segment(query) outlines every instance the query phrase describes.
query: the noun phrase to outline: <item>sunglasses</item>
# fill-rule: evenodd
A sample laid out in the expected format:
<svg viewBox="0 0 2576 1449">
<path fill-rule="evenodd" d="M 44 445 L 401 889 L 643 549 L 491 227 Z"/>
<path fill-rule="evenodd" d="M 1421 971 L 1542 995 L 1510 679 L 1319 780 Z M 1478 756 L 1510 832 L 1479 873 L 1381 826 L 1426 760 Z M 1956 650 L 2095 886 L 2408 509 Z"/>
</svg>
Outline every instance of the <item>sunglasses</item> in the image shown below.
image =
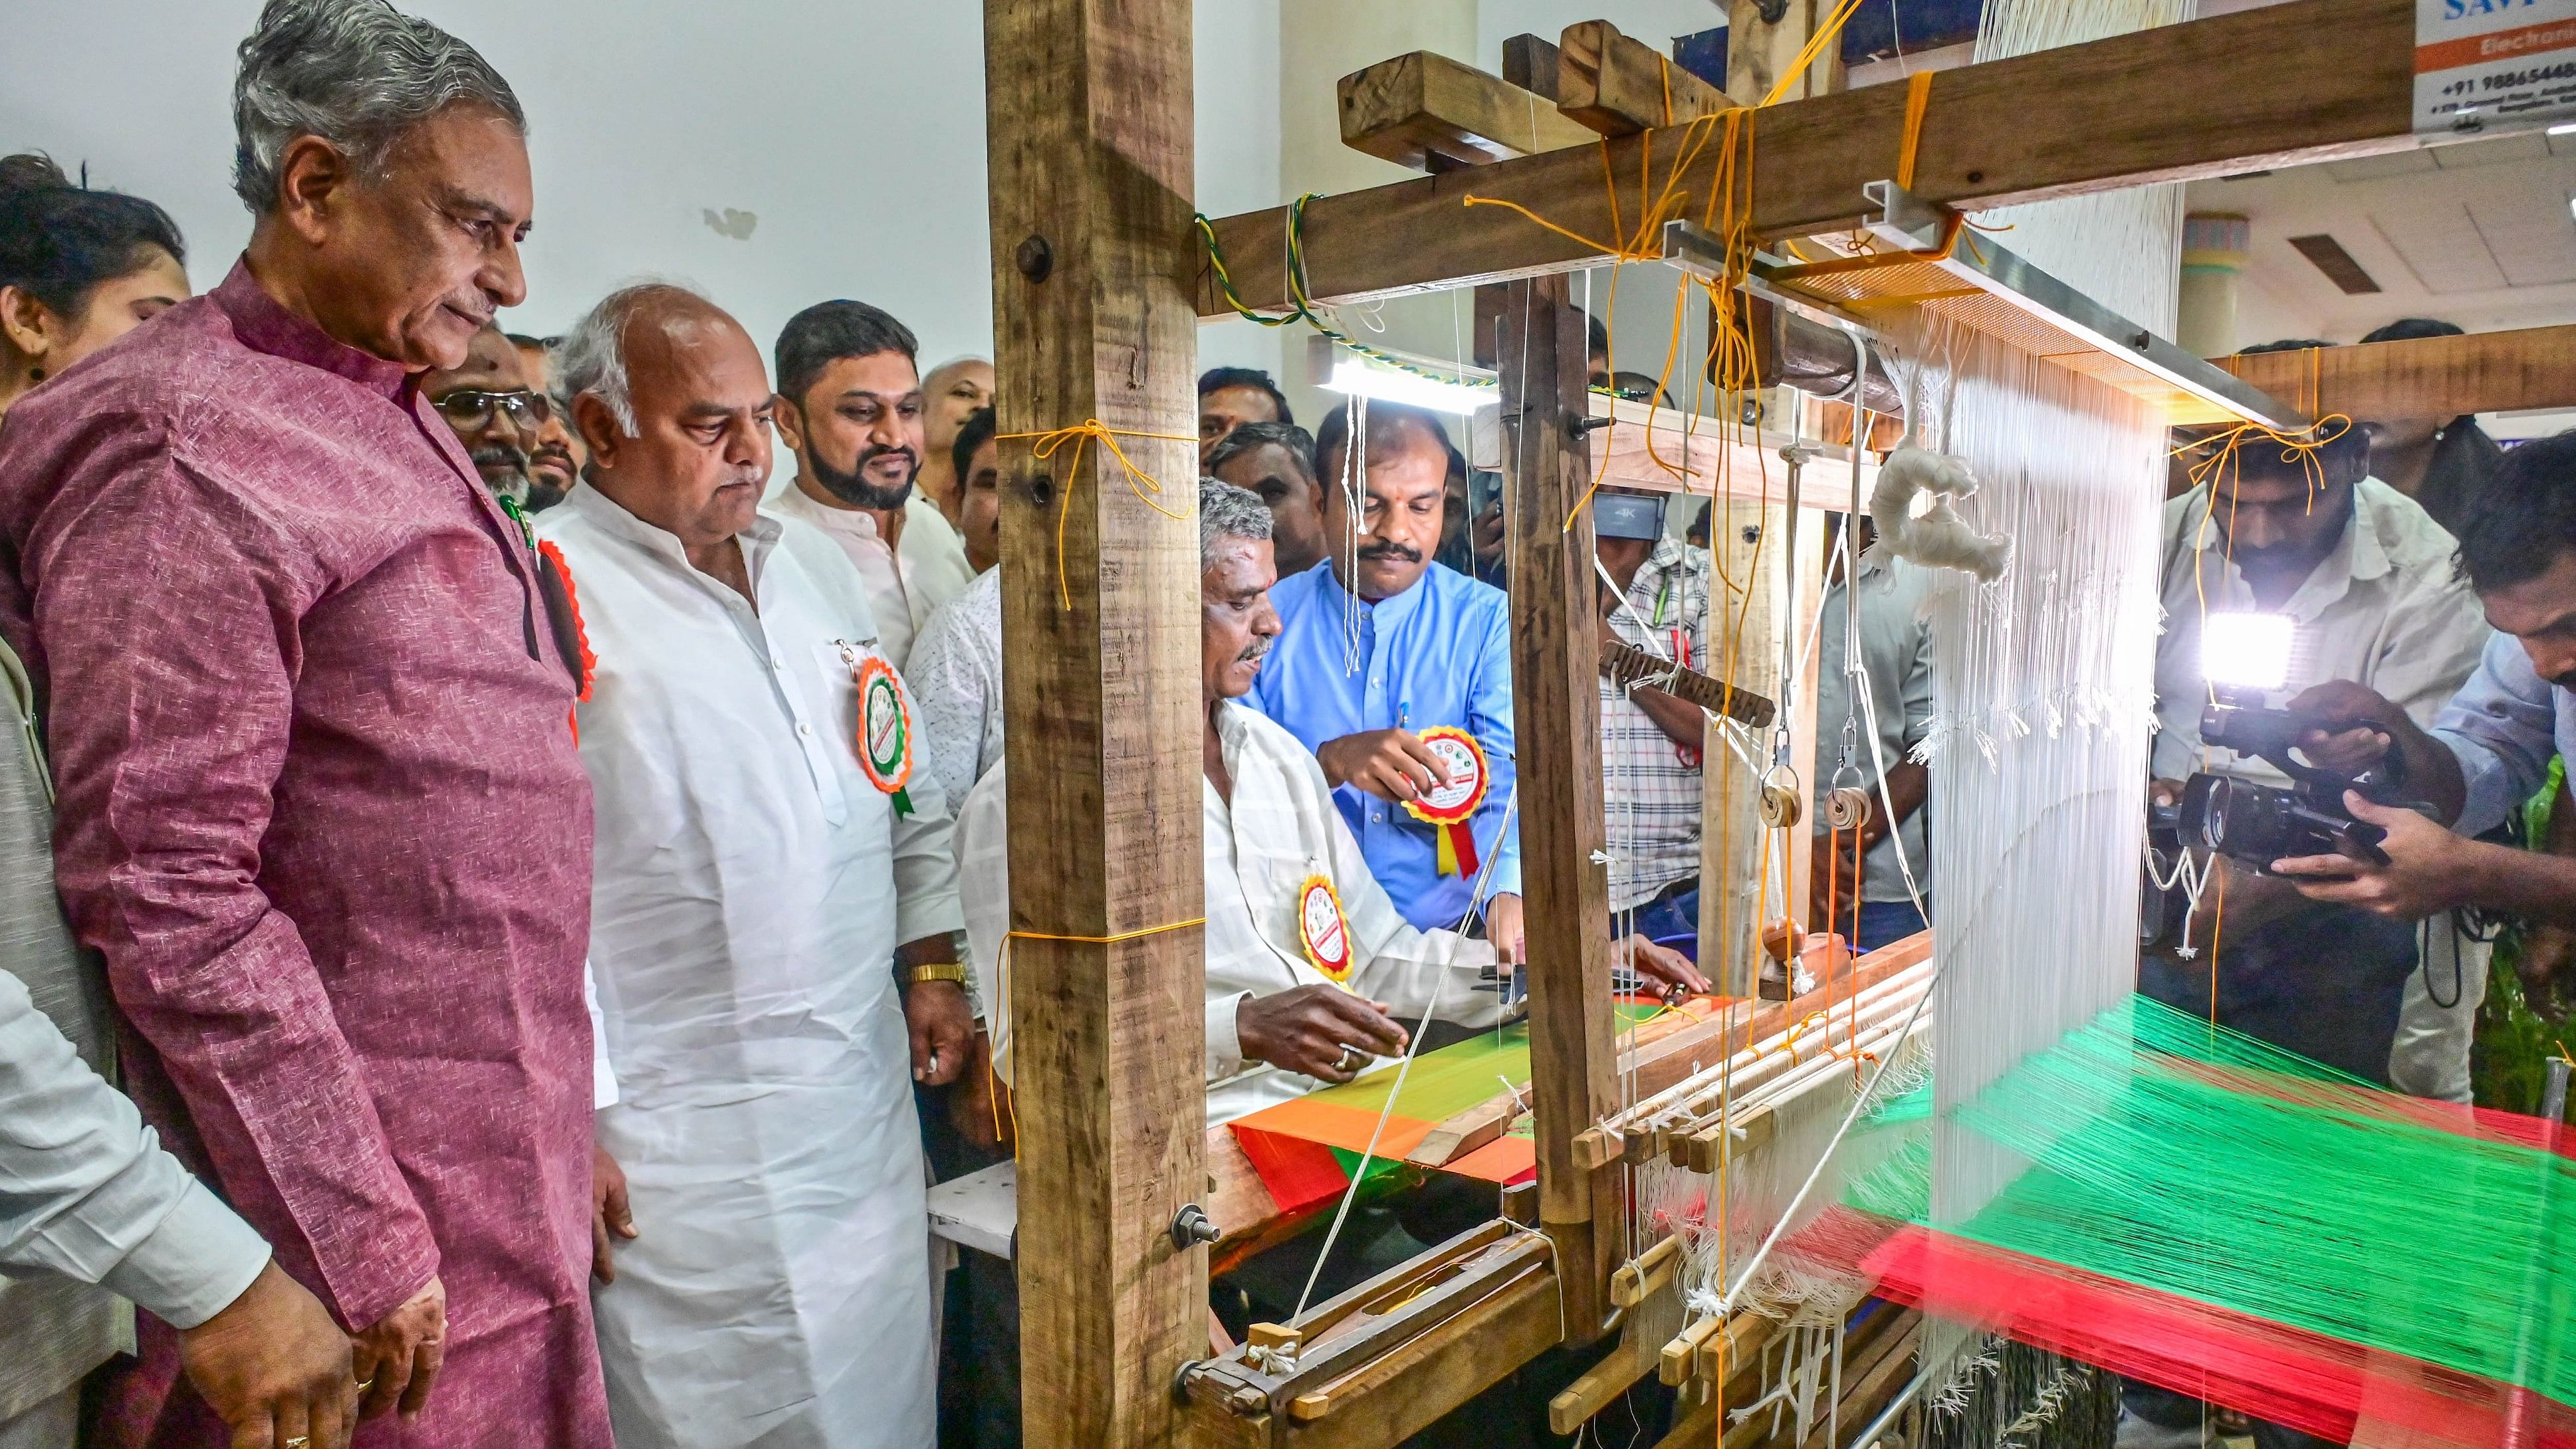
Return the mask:
<svg viewBox="0 0 2576 1449">
<path fill-rule="evenodd" d="M 515 423 L 530 429 L 540 428 L 553 418 L 553 404 L 546 395 L 528 390 L 506 391 L 457 390 L 433 399 L 431 404 L 455 427 L 469 430 L 488 425 L 497 410 L 506 411 Z"/>
</svg>

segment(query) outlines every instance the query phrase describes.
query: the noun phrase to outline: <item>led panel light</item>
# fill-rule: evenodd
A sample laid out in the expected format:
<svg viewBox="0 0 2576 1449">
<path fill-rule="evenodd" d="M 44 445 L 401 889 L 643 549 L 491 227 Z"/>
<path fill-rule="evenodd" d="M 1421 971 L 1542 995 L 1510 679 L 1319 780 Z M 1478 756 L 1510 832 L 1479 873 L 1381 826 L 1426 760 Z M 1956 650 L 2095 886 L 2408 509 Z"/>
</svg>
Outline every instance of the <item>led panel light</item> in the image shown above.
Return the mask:
<svg viewBox="0 0 2576 1449">
<path fill-rule="evenodd" d="M 1377 366 L 1353 354 L 1338 355 L 1329 378 L 1320 385 L 1325 389 L 1462 416 L 1499 404 L 1498 389 L 1457 384 Z"/>
<path fill-rule="evenodd" d="M 2212 684 L 2275 691 L 2286 684 L 2294 636 L 2294 622 L 2284 614 L 2240 612 L 2209 614 L 2204 621 L 2201 648 L 2203 676 Z"/>
</svg>

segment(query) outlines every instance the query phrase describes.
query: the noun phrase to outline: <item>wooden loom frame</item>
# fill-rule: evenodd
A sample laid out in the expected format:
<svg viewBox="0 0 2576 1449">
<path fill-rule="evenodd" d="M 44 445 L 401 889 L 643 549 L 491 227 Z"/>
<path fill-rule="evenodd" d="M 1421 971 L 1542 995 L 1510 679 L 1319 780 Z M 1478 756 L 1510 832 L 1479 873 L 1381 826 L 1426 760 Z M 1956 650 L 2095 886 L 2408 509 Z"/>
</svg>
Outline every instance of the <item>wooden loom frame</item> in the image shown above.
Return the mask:
<svg viewBox="0 0 2576 1449">
<path fill-rule="evenodd" d="M 1513 626 L 1545 1272 L 1510 1266 L 1498 1290 L 1453 1310 L 1380 1360 L 1350 1409 L 1296 1424 L 1174 1393 L 1175 1373 L 1205 1353 L 1205 1259 L 1171 1225 L 1205 1190 L 1196 696 L 1187 667 L 1195 620 L 1195 537 L 1085 440 L 1039 459 L 1029 437 L 1095 420 L 1125 434 L 1119 444 L 1150 479 L 1189 479 L 1195 322 L 1231 314 L 1190 223 L 1190 0 L 985 0 L 988 94 L 992 253 L 1003 447 L 1008 738 L 1022 1193 L 1020 1247 L 1026 1442 L 1055 1449 L 1176 1443 L 1384 1446 L 1555 1342 L 1594 1340 L 1611 1319 L 1612 1227 L 1622 1216 L 1615 1162 L 1591 1167 L 1576 1138 L 1613 1103 L 1605 881 L 1590 859 L 1603 838 L 1589 520 L 1559 529 L 1585 481 L 1583 329 L 1564 277 L 1599 257 L 1500 208 L 1462 209 L 1464 191 L 1517 201 L 1583 235 L 1609 235 L 1603 162 L 1633 195 L 1648 148 L 1669 159 L 1682 134 L 1668 127 L 1316 200 L 1305 213 L 1311 284 L 1320 301 L 1340 303 L 1469 283 L 1504 288 L 1494 302 L 1532 359 L 1504 396 L 1515 507 Z M 1922 132 L 1915 193 L 1935 205 L 1982 206 L 2412 148 L 2413 0 L 2292 0 L 2281 5 L 1943 73 Z M 1765 113 L 1755 146 L 1754 232 L 1767 238 L 1842 229 L 1864 216 L 1863 184 L 1887 174 L 1900 146 L 1906 97 L 1893 86 L 1792 101 Z M 1215 220 L 1243 301 L 1284 312 L 1281 207 Z"/>
</svg>

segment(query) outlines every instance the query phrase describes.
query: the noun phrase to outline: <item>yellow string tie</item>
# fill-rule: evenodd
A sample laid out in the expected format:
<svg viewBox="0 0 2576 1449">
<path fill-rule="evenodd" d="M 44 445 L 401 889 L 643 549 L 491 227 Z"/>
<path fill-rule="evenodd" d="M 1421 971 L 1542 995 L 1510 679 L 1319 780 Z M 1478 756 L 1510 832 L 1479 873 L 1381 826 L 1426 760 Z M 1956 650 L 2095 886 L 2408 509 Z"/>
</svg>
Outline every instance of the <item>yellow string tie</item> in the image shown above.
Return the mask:
<svg viewBox="0 0 2576 1449">
<path fill-rule="evenodd" d="M 1057 934 L 1013 929 L 1006 934 L 1005 943 L 1013 939 L 1028 939 L 1093 944 L 1114 944 L 1143 937 L 1205 925 L 1207 919 L 1203 916 L 1109 935 L 1089 935 Z"/>
<path fill-rule="evenodd" d="M 1078 445 L 1087 440 L 1097 441 L 1126 471 L 1128 486 L 1139 500 L 1165 517 L 1178 521 L 1191 517 L 1189 510 L 1175 511 L 1156 501 L 1164 486 L 1129 460 L 1115 440 L 1120 437 L 1160 439 L 1196 443 L 1195 437 L 1144 431 L 1112 429 L 1094 417 L 1079 425 L 1047 431 L 998 435 L 997 440 L 1037 439 L 1032 452 L 1037 460 L 1045 462 L 1069 442 L 1077 445 L 1062 488 L 1056 549 L 1061 607 L 1070 610 L 1069 584 L 1065 573 L 1065 544 L 1066 528 L 1083 458 Z"/>
<path fill-rule="evenodd" d="M 2173 448 L 2168 456 L 2179 457 L 2206 449 L 2211 451 L 2187 467 L 2187 479 L 2194 488 L 2211 483 L 2242 467 L 2236 455 L 2248 442 L 2269 443 L 2298 456 L 2309 483 L 2311 508 L 2315 494 L 2327 482 L 2317 454 L 2349 433 L 2354 424 L 2348 415 L 2336 412 L 2304 428 L 2285 432 L 2250 422 L 2240 423 L 2221 433 L 2204 437 Z M 2213 485 L 2211 503 L 2214 508 L 2215 492 Z"/>
<path fill-rule="evenodd" d="M 1105 945 L 1204 925 L 1207 918 L 1203 916 L 1109 935 L 1058 934 L 1014 929 L 1007 932 L 1001 944 L 996 970 L 1002 1001 L 991 1010 L 1007 1010 L 1009 1001 L 1009 963 L 1011 942 L 1016 939 L 1027 939 Z M 1007 1089 L 1000 1083 L 992 1055 L 988 1053 L 986 1067 L 988 1083 L 993 1089 L 995 1129 L 998 1137 L 1002 1131 L 1001 1102 L 1009 1101 L 1011 1135 L 1015 1161 L 1018 1151 L 1015 1092 Z"/>
</svg>

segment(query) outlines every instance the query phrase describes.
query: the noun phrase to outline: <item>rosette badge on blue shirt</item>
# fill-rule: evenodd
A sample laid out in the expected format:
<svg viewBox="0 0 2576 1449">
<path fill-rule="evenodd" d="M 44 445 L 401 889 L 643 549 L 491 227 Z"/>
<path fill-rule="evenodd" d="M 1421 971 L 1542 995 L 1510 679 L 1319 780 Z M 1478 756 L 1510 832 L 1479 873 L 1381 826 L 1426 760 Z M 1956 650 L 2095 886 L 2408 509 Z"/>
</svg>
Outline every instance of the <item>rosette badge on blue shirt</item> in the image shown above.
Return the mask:
<svg viewBox="0 0 2576 1449">
<path fill-rule="evenodd" d="M 1487 767 L 1483 793 L 1463 822 L 1434 822 L 1346 784 L 1335 789 L 1334 802 L 1359 841 L 1368 866 L 1408 922 L 1421 929 L 1453 928 L 1465 917 L 1479 877 L 1473 861 L 1490 863 L 1483 896 L 1520 893 L 1520 860 L 1511 814 L 1514 774 L 1508 602 L 1503 592 L 1435 563 L 1405 592 L 1371 604 L 1343 590 L 1328 561 L 1277 583 L 1270 594 L 1283 626 L 1245 702 L 1285 728 L 1309 750 L 1347 735 L 1396 727 L 1421 734 L 1441 726 L 1472 737 Z M 1443 872 L 1443 831 L 1458 829 L 1446 853 L 1460 868 Z"/>
</svg>

